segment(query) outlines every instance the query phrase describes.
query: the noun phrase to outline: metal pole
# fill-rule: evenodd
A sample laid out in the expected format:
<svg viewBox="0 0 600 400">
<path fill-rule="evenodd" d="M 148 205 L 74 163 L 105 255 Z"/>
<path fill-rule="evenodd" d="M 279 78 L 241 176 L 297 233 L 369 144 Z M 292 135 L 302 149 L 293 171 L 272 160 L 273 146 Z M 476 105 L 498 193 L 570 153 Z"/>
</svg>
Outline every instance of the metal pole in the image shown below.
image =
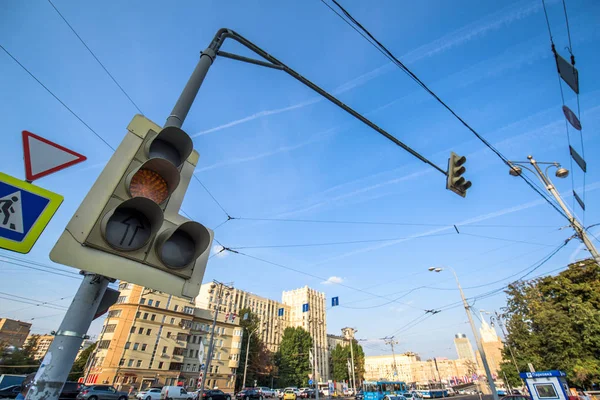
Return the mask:
<svg viewBox="0 0 600 400">
<path fill-rule="evenodd" d="M 198 397 L 200 399 L 202 399 L 203 393 L 205 388 L 205 384 L 208 378 L 208 372 L 210 364 L 212 360 L 213 349 L 214 337 L 214 333 L 218 315 L 222 301 L 223 283 L 218 283 L 219 288 L 217 294 L 219 300 L 215 310 L 215 312 L 211 329 L 211 334 L 209 344 L 209 349 L 206 361 L 204 368 L 203 377 Z"/>
<path fill-rule="evenodd" d="M 353 387 L 353 392 L 355 396 L 356 394 L 356 386 L 355 367 L 354 362 L 353 347 L 353 343 L 354 339 L 352 337 L 350 340 L 351 360 L 352 375 Z"/>
<path fill-rule="evenodd" d="M 85 274 L 84 278 L 51 344 L 37 372 L 33 383 L 27 395 L 27 400 L 51 400 L 58 399 L 79 350 L 82 342 L 87 336 L 87 332 L 109 283 L 109 279 L 101 275 Z"/>
<path fill-rule="evenodd" d="M 247 369 L 249 350 L 249 346 L 252 334 L 253 334 L 253 331 L 249 333 L 248 338 L 246 353 L 245 365 L 244 369 L 243 384 L 242 389 L 246 387 L 246 379 Z"/>
<path fill-rule="evenodd" d="M 462 289 L 459 282 L 458 277 L 456 273 L 453 269 L 450 269 L 454 275 L 462 300 L 463 304 L 469 320 L 473 333 L 476 343 L 480 353 L 486 374 L 489 386 L 491 390 L 492 394 L 494 400 L 499 400 L 494 381 L 488 363 L 487 358 L 478 334 L 470 311 L 470 307 L 467 302 Z"/>
<path fill-rule="evenodd" d="M 553 184 L 547 176 L 543 173 L 535 159 L 530 155 L 528 157 L 529 161 L 534 167 L 537 172 L 539 178 L 544 183 L 546 188 L 553 196 L 566 215 L 577 235 L 582 241 L 589 251 L 592 256 L 599 265 L 600 263 L 600 254 L 593 243 L 589 238 L 585 229 L 581 224 L 571 213 Z"/>
</svg>

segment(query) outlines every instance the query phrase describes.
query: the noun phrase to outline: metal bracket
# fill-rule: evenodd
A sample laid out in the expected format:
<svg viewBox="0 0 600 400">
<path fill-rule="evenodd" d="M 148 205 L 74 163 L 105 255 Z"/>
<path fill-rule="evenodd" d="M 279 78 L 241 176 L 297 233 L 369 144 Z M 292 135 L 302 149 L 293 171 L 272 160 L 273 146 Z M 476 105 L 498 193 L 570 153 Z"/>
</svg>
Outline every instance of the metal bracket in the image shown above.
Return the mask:
<svg viewBox="0 0 600 400">
<path fill-rule="evenodd" d="M 85 334 L 81 334 L 73 331 L 64 330 L 66 331 L 52 331 L 51 334 L 55 336 L 65 336 L 81 338 L 81 339 L 86 340 L 90 338 L 91 337 Z"/>
</svg>

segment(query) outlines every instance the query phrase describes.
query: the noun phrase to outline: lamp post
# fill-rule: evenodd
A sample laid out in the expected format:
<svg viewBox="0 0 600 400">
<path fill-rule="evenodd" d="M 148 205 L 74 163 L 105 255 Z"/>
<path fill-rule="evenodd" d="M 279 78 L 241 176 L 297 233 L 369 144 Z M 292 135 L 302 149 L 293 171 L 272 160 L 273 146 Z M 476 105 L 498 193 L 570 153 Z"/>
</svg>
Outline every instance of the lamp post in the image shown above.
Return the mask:
<svg viewBox="0 0 600 400">
<path fill-rule="evenodd" d="M 242 389 L 246 387 L 246 382 L 247 370 L 249 351 L 249 345 L 251 340 L 251 336 L 255 333 L 260 329 L 260 325 L 251 331 L 247 329 L 246 329 L 249 333 L 248 337 L 246 353 L 245 363 L 243 379 L 243 384 Z M 263 325 L 263 329 L 264 331 L 264 327 Z"/>
<path fill-rule="evenodd" d="M 467 302 L 465 297 L 457 275 L 454 269 L 450 267 L 443 268 L 431 267 L 430 266 L 429 271 L 438 273 L 446 269 L 450 270 L 453 274 L 455 278 L 461 297 L 464 307 L 470 323 L 477 346 L 481 356 L 482 361 L 486 374 L 489 386 L 494 400 L 499 400 L 498 396 L 491 371 L 489 367 L 486 355 L 481 341 L 477 331 L 471 314 L 470 307 Z"/>
<path fill-rule="evenodd" d="M 348 378 L 352 378 L 353 393 L 356 394 L 356 380 L 355 373 L 354 358 L 353 349 L 354 339 L 354 335 L 357 331 L 357 329 L 347 327 L 342 329 L 342 332 L 345 338 L 347 338 L 350 342 L 351 358 L 351 362 L 352 376 Z"/>
<path fill-rule="evenodd" d="M 527 161 L 508 161 L 510 167 L 509 174 L 513 176 L 520 176 L 525 169 L 531 172 L 541 181 L 545 188 L 554 198 L 563 211 L 569 221 L 570 225 L 575 231 L 576 236 L 579 237 L 597 263 L 600 264 L 600 254 L 588 236 L 587 231 L 575 216 L 571 212 L 566 205 L 548 175 L 548 170 L 553 167 L 556 167 L 555 176 L 559 178 L 567 178 L 569 171 L 556 162 L 538 162 L 530 154 Z M 538 165 L 548 165 L 543 172 Z M 526 164 L 531 164 L 533 169 L 529 168 Z"/>
</svg>

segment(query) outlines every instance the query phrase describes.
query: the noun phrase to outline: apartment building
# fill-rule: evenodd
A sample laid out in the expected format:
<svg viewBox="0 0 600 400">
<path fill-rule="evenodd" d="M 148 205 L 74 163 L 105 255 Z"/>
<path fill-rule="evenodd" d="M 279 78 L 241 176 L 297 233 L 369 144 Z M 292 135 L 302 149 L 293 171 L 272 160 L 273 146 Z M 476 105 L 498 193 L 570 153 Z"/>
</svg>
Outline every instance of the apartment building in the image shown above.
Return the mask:
<svg viewBox="0 0 600 400">
<path fill-rule="evenodd" d="M 0 344 L 21 348 L 24 344 L 30 332 L 32 324 L 22 321 L 5 318 L 0 318 Z"/>
<path fill-rule="evenodd" d="M 25 342 L 26 346 L 27 345 L 34 341 L 33 355 L 33 359 L 37 361 L 43 359 L 45 356 L 54 338 L 54 335 L 34 335 L 36 334 L 28 336 Z"/>
<path fill-rule="evenodd" d="M 261 339 L 268 349 L 273 352 L 278 350 L 285 328 L 289 326 L 290 308 L 289 306 L 280 302 L 262 297 L 255 294 L 235 288 L 229 291 L 229 296 L 221 298 L 220 312 L 231 317 L 236 321 L 244 316 L 238 315 L 241 309 L 248 308 L 258 316 L 265 329 L 260 332 Z M 202 284 L 199 295 L 196 298 L 195 304 L 197 308 L 202 309 L 214 310 L 219 301 L 212 287 L 212 283 Z M 280 309 L 284 309 L 282 315 L 280 315 Z"/>
<path fill-rule="evenodd" d="M 457 333 L 454 338 L 454 342 L 459 359 L 466 359 L 470 360 L 475 361 L 475 354 L 473 348 L 469 339 L 465 334 L 461 333 Z"/>
<path fill-rule="evenodd" d="M 308 331 L 316 342 L 316 348 L 317 366 L 316 377 L 319 382 L 327 381 L 329 378 L 329 356 L 326 320 L 325 294 L 305 286 L 305 287 L 289 291 L 284 291 L 282 295 L 282 303 L 290 308 L 290 313 L 289 322 L 290 326 L 301 327 Z M 304 308 L 304 304 L 308 304 L 308 312 Z"/>
<path fill-rule="evenodd" d="M 406 382 L 415 382 L 415 378 L 413 376 L 413 364 L 420 362 L 420 357 L 414 353 L 408 353 L 404 354 L 399 354 L 395 355 L 396 370 L 398 375 L 395 377 L 394 360 L 394 356 L 391 354 L 387 355 L 371 356 L 365 357 L 365 380 L 398 380 Z"/>
<path fill-rule="evenodd" d="M 197 311 L 190 301 L 122 281 L 119 287 L 121 294 L 116 303 L 109 310 L 85 379 L 85 383 L 108 383 L 125 390 L 134 385 L 138 389 L 158 385 L 194 384 L 199 375 L 200 362 L 197 357 L 198 342 L 202 336 L 207 351 L 208 346 L 207 333 L 213 317 Z M 216 348 L 215 365 L 226 364 L 218 359 L 227 360 L 231 351 L 227 350 L 232 344 L 236 323 L 224 322 L 224 316 L 219 319 L 216 332 L 220 343 Z M 221 371 L 231 376 L 231 371 L 220 367 L 218 374 L 209 377 L 211 385 L 218 386 L 223 388 L 232 387 L 231 378 L 222 376 Z"/>
</svg>

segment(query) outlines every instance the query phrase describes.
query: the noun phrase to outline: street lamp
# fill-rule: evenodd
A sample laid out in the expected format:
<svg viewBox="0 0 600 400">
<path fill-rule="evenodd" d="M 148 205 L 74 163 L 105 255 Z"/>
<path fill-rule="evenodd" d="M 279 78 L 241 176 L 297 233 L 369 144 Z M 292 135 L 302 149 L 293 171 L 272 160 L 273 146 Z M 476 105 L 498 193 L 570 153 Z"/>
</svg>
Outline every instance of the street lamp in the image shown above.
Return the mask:
<svg viewBox="0 0 600 400">
<path fill-rule="evenodd" d="M 462 300 L 465 310 L 469 320 L 478 349 L 479 350 L 486 374 L 489 386 L 494 400 L 499 400 L 494 381 L 488 363 L 482 343 L 480 339 L 477 331 L 470 311 L 470 307 L 467 302 L 465 297 L 457 275 L 454 269 L 450 267 L 441 268 L 437 267 L 430 267 L 427 269 L 431 272 L 439 273 L 446 269 L 450 270 L 453 274 L 455 278 Z"/>
<path fill-rule="evenodd" d="M 539 162 L 534 159 L 530 154 L 527 161 L 507 161 L 510 168 L 509 174 L 513 176 L 521 176 L 524 168 L 536 176 L 542 183 L 544 187 L 555 199 L 569 221 L 572 228 L 575 230 L 576 234 L 582 241 L 596 262 L 600 264 L 600 254 L 593 243 L 587 235 L 586 229 L 583 226 L 567 207 L 548 175 L 549 169 L 553 167 L 556 168 L 555 177 L 563 179 L 569 175 L 569 171 L 557 162 Z M 584 205 L 574 192 L 578 202 L 584 207 Z M 540 165 L 547 165 L 544 172 L 540 167 Z M 530 164 L 533 168 L 528 167 L 527 164 Z"/>
<path fill-rule="evenodd" d="M 249 350 L 249 346 L 251 338 L 252 335 L 258 331 L 261 327 L 259 324 L 254 330 L 250 331 L 247 329 L 245 330 L 249 331 L 248 339 L 247 343 L 246 356 L 245 363 L 243 380 L 243 384 L 242 388 L 246 387 L 246 379 L 247 369 Z M 265 331 L 265 329 L 264 325 L 266 325 L 266 321 L 262 323 L 262 328 L 261 333 Z"/>
</svg>

